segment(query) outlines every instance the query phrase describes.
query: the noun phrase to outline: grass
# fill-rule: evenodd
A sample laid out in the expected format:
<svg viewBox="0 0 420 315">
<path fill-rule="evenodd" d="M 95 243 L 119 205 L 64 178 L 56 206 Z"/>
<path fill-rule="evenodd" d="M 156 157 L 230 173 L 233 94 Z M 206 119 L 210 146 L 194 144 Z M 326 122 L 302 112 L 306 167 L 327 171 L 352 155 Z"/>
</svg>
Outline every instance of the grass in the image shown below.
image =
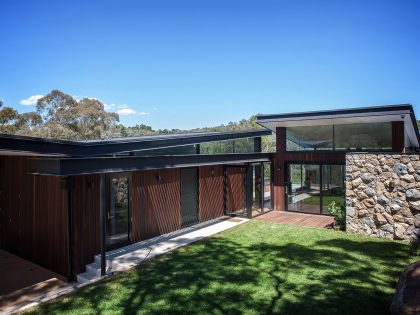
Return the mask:
<svg viewBox="0 0 420 315">
<path fill-rule="evenodd" d="M 253 220 L 236 228 L 182 248 L 141 265 L 137 268 L 81 289 L 73 294 L 42 305 L 26 312 L 30 314 L 136 314 L 270 314 L 384 314 L 389 307 L 399 275 L 407 265 L 416 259 L 409 256 L 407 243 L 357 236 L 329 230 L 304 228 L 274 224 Z"/>
</svg>

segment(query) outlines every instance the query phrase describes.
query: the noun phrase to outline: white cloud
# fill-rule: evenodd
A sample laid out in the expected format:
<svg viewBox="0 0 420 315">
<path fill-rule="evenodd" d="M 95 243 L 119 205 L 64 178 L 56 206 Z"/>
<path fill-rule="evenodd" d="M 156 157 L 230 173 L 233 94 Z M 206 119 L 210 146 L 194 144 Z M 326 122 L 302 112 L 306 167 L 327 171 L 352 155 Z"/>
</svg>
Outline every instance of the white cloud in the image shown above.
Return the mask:
<svg viewBox="0 0 420 315">
<path fill-rule="evenodd" d="M 123 108 L 121 109 L 120 109 L 116 112 L 120 115 L 132 115 L 136 114 L 136 111 L 132 109 L 128 108 Z"/>
<path fill-rule="evenodd" d="M 148 115 L 151 113 L 145 112 L 138 112 L 131 108 L 127 105 L 126 104 L 122 104 L 118 106 L 117 114 L 125 116 L 128 115 L 139 115 L 143 116 Z"/>
<path fill-rule="evenodd" d="M 37 101 L 44 96 L 42 95 L 33 95 L 29 97 L 20 101 L 20 104 L 25 106 L 29 106 L 36 105 Z"/>
</svg>

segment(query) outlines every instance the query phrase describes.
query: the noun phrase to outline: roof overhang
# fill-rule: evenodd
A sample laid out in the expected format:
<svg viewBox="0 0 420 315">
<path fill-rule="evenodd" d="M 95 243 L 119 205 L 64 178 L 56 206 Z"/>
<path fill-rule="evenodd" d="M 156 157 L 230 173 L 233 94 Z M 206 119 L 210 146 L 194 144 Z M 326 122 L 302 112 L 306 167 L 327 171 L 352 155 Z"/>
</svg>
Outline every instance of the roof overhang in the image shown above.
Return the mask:
<svg viewBox="0 0 420 315">
<path fill-rule="evenodd" d="M 419 133 L 413 108 L 410 104 L 404 104 L 402 105 L 393 105 L 370 107 L 334 110 L 307 112 L 302 112 L 286 114 L 270 115 L 261 115 L 257 116 L 257 123 L 275 132 L 276 127 L 318 126 L 323 125 L 362 123 L 374 123 L 400 121 L 404 122 L 404 128 L 412 147 L 419 147 Z"/>
<path fill-rule="evenodd" d="M 254 162 L 269 162 L 273 157 L 273 153 L 238 153 L 234 154 L 198 155 L 155 156 L 129 156 L 107 157 L 77 158 L 36 158 L 30 159 L 31 163 L 31 173 L 37 175 L 66 176 L 107 173 L 129 172 L 141 170 L 169 168 L 177 168 L 224 164 L 226 165 L 247 163 Z"/>
<path fill-rule="evenodd" d="M 258 129 L 256 130 L 228 131 L 216 132 L 206 132 L 183 134 L 157 135 L 153 136 L 133 137 L 106 140 L 88 141 L 68 141 L 0 134 L 0 152 L 10 155 L 32 154 L 43 155 L 72 156 L 83 157 L 109 155 L 128 152 L 132 152 L 173 147 L 225 140 L 231 140 L 244 138 L 259 137 L 272 134 L 271 130 L 265 129 Z"/>
</svg>

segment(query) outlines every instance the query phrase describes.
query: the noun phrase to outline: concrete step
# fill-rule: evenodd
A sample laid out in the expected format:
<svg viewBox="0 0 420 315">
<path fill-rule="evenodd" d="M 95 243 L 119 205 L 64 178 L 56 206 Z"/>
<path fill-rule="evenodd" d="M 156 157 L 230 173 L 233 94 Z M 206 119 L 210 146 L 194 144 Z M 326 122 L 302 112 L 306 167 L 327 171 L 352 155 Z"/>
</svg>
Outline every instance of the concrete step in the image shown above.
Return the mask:
<svg viewBox="0 0 420 315">
<path fill-rule="evenodd" d="M 86 272 L 87 272 L 95 276 L 98 276 L 98 278 L 101 274 L 101 264 L 96 262 L 86 265 Z M 109 263 L 106 269 L 106 274 L 110 274 L 112 272 L 112 268 L 110 267 L 110 263 Z"/>
<path fill-rule="evenodd" d="M 94 280 L 98 277 L 88 272 L 86 272 L 77 275 L 77 282 L 82 283 L 86 283 Z"/>
<path fill-rule="evenodd" d="M 94 258 L 94 263 L 96 263 L 100 265 L 101 263 L 101 255 L 95 255 Z M 106 265 L 107 267 L 111 267 L 112 265 L 112 261 L 108 259 L 106 259 Z"/>
</svg>

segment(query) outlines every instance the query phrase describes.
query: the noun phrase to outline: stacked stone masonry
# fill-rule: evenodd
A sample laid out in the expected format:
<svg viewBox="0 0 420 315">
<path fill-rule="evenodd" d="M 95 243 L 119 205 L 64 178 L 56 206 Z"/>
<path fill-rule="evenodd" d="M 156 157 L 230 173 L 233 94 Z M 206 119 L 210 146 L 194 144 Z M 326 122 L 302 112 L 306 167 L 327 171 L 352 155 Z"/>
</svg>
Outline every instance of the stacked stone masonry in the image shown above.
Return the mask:
<svg viewBox="0 0 420 315">
<path fill-rule="evenodd" d="M 420 240 L 420 160 L 418 154 L 346 154 L 346 228 L 348 232 L 400 240 Z"/>
</svg>

